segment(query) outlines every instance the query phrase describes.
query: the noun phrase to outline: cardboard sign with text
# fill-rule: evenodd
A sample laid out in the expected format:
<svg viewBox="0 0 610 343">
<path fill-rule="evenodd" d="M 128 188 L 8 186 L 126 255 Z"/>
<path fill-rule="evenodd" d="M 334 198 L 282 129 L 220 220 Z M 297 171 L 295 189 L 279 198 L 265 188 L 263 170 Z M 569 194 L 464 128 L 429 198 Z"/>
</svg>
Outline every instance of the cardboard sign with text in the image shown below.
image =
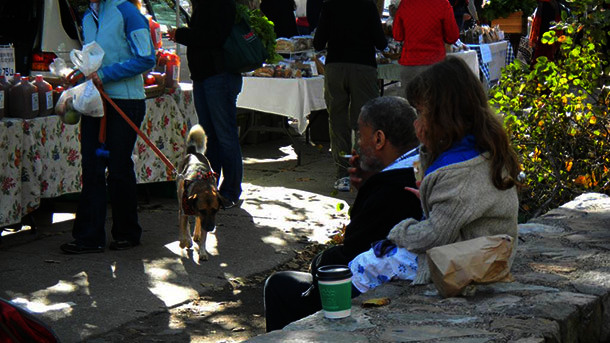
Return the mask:
<svg viewBox="0 0 610 343">
<path fill-rule="evenodd" d="M 15 72 L 15 56 L 14 49 L 12 45 L 0 45 L 0 75 L 4 75 L 6 77 L 12 76 Z"/>
</svg>

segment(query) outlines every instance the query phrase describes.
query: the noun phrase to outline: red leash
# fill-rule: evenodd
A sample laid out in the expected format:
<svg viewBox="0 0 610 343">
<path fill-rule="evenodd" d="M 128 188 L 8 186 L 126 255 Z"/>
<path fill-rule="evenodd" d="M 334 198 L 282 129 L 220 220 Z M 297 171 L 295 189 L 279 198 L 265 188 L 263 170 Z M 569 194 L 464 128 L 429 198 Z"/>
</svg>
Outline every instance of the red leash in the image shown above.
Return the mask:
<svg viewBox="0 0 610 343">
<path fill-rule="evenodd" d="M 172 163 L 167 158 L 150 140 L 116 104 L 109 97 L 103 90 L 100 86 L 98 89 L 103 98 L 111 105 L 136 132 L 164 163 L 168 167 L 172 173 L 175 173 L 176 169 Z M 101 122 L 105 125 L 105 121 L 106 115 L 105 114 Z M 102 137 L 101 129 L 100 131 L 100 137 Z M 105 139 L 105 132 L 104 137 Z"/>
<path fill-rule="evenodd" d="M 107 101 L 111 105 L 136 132 L 162 161 L 174 175 L 176 172 L 176 168 L 169 160 L 131 120 L 105 92 L 102 87 L 96 85 L 97 89 L 105 100 L 104 104 L 104 115 L 101 119 L 100 126 L 100 130 L 98 139 L 100 143 L 104 144 L 106 137 L 106 103 Z M 70 83 L 75 84 L 77 80 L 84 76 L 82 73 L 76 74 L 76 70 L 66 76 Z"/>
</svg>

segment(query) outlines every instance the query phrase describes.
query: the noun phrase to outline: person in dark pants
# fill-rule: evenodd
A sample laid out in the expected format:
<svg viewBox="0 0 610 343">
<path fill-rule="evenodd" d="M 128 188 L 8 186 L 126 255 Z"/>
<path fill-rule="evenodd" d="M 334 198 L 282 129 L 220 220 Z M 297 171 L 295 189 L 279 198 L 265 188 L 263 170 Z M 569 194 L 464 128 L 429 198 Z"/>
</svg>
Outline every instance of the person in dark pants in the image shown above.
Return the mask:
<svg viewBox="0 0 610 343">
<path fill-rule="evenodd" d="M 311 314 L 321 309 L 320 297 L 313 276 L 319 267 L 334 264 L 347 265 L 354 257 L 370 248 L 372 243 L 385 238 L 391 228 L 405 218 L 421 218 L 422 211 L 419 200 L 413 193 L 406 191 L 404 187 L 414 187 L 415 181 L 413 162 L 418 159 L 417 148 L 419 143 L 416 137 L 413 123 L 416 117 L 415 111 L 404 98 L 386 96 L 372 99 L 364 105 L 358 122 L 360 155 L 351 157 L 350 178 L 358 193 L 350 213 L 350 222 L 347 226 L 343 243 L 329 248 L 314 258 L 312 262 L 312 272 L 284 271 L 275 273 L 266 280 L 264 291 L 266 326 L 267 332 L 281 329 L 289 323 Z"/>
<path fill-rule="evenodd" d="M 347 169 L 349 166 L 347 160 L 341 156 L 350 152 L 353 147 L 352 137 L 356 137 L 358 115 L 363 104 L 380 95 L 377 80 L 376 48 L 382 50 L 386 48 L 387 44 L 375 2 L 368 0 L 328 0 L 323 3 L 319 21 L 313 43 L 316 50 L 328 49 L 325 65 L 325 99 L 329 116 L 329 130 L 332 156 L 337 166 L 337 180 L 334 186 L 338 191 L 350 191 L 350 185 Z"/>
<path fill-rule="evenodd" d="M 277 38 L 283 37 L 286 38 L 290 38 L 298 35 L 295 13 L 296 5 L 294 0 L 261 0 L 260 9 L 267 18 L 274 23 L 274 29 Z"/>
<path fill-rule="evenodd" d="M 232 0 L 197 0 L 193 2 L 194 7 L 189 26 L 169 31 L 169 39 L 187 46 L 187 57 L 193 83 L 193 96 L 199 122 L 205 130 L 207 141 L 206 155 L 214 171 L 222 175 L 223 180 L 219 187 L 220 194 L 227 200 L 223 202 L 224 209 L 241 205 L 240 196 L 242 191 L 243 165 L 241 148 L 238 133 L 236 100 L 242 86 L 241 74 L 225 71 L 223 45 L 230 33 L 236 16 L 236 3 Z"/>
<path fill-rule="evenodd" d="M 140 244 L 142 229 L 138 222 L 136 182 L 132 153 L 137 137 L 136 133 L 111 105 L 106 107 L 106 136 L 105 149 L 109 152 L 108 156 L 96 155 L 96 150 L 101 147 L 98 139 L 101 119 L 83 116 L 81 125 L 82 188 L 73 228 L 73 242 L 60 245 L 63 252 L 73 254 L 104 252 L 107 235 L 105 231 L 107 192 L 110 196 L 112 215 L 112 233 L 113 240 L 108 247 L 113 250 L 124 250 Z M 132 2 L 115 0 L 91 0 L 90 8 L 83 17 L 84 43 L 96 41 L 105 51 L 104 61 L 100 69 L 88 76 L 96 85 L 101 86 L 108 95 L 136 125 L 140 126 L 145 114 L 145 95 L 142 73 L 155 66 L 155 56 L 148 21 Z"/>
</svg>

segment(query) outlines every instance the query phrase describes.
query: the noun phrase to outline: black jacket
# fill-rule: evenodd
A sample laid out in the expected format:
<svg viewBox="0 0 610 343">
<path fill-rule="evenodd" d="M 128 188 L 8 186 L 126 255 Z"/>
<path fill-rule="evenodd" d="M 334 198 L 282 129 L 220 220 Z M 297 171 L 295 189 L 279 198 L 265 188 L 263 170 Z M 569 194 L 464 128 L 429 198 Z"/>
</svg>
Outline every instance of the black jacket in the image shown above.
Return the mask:
<svg viewBox="0 0 610 343">
<path fill-rule="evenodd" d="M 316 50 L 327 49 L 326 63 L 354 63 L 368 65 L 376 67 L 375 48 L 382 51 L 387 46 L 387 42 L 375 2 L 370 0 L 327 0 L 323 4 L 313 44 Z"/>
<path fill-rule="evenodd" d="M 187 48 L 188 65 L 191 73 L 191 79 L 195 81 L 200 81 L 217 74 L 224 72 L 224 56 L 222 47 L 228 36 L 235 21 L 236 11 L 235 2 L 232 0 L 193 0 L 193 12 L 188 27 L 176 29 L 175 41 L 188 47 Z"/>
<path fill-rule="evenodd" d="M 405 190 L 404 187 L 415 187 L 415 180 L 413 168 L 392 170 L 372 175 L 360 188 L 351 210 L 350 221 L 345 230 L 345 238 L 343 244 L 332 247 L 321 253 L 313 262 L 314 269 L 323 265 L 339 264 L 346 265 L 359 254 L 368 250 L 373 242 L 386 238 L 389 232 L 398 222 L 410 217 L 419 220 L 422 216 L 420 200 L 413 194 Z"/>
</svg>

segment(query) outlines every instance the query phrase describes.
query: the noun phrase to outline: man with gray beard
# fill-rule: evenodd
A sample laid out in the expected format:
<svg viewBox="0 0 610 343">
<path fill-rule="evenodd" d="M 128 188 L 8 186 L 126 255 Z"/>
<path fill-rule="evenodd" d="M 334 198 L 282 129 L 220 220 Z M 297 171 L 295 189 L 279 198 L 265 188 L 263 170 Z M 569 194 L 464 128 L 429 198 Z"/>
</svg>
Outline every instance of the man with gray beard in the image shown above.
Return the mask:
<svg viewBox="0 0 610 343">
<path fill-rule="evenodd" d="M 358 122 L 359 130 L 358 139 L 359 155 L 354 154 L 350 159 L 350 182 L 359 191 L 350 212 L 350 222 L 346 227 L 343 243 L 327 249 L 313 259 L 310 273 L 291 271 L 283 271 L 275 273 L 268 278 L 265 285 L 264 296 L 267 332 L 281 329 L 289 323 L 311 314 L 321 309 L 320 296 L 313 277 L 319 267 L 327 265 L 347 265 L 354 257 L 370 248 L 372 243 L 386 238 L 393 226 L 402 220 L 410 217 L 420 219 L 422 212 L 419 199 L 404 187 L 417 188 L 413 168 L 413 162 L 418 159 L 417 148 L 419 143 L 415 134 L 413 123 L 416 117 L 416 112 L 404 98 L 386 96 L 370 100 L 362 107 Z"/>
</svg>

